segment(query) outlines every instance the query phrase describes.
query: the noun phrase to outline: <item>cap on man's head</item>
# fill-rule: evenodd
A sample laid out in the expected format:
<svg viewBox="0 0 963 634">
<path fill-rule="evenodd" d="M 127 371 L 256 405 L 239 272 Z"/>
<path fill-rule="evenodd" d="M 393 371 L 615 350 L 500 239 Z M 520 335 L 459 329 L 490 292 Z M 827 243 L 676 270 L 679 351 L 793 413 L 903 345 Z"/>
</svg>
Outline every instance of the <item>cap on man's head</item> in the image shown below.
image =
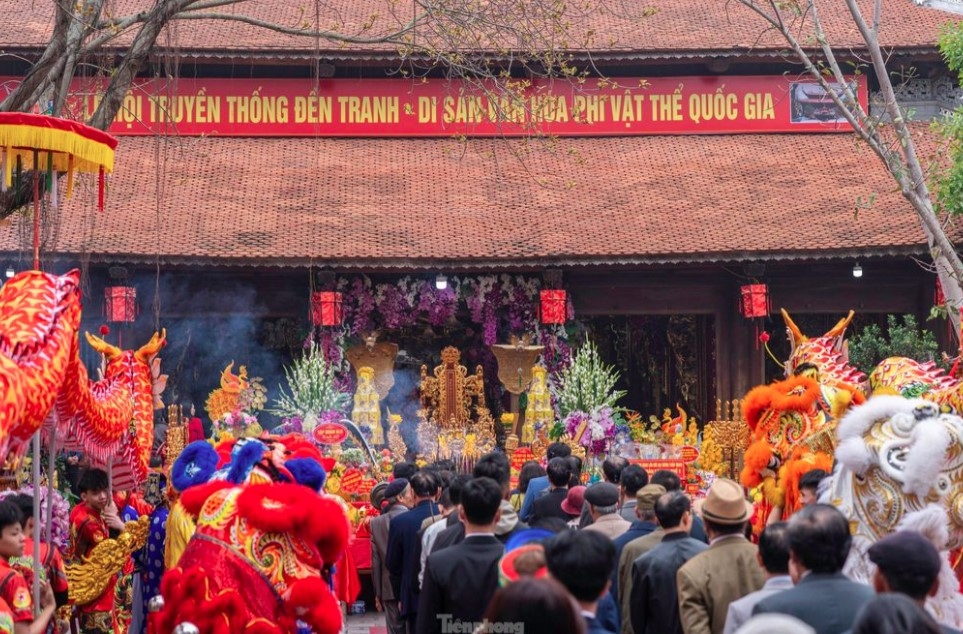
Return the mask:
<svg viewBox="0 0 963 634">
<path fill-rule="evenodd" d="M 369 499 L 371 503 L 376 509 L 380 509 L 381 505 L 384 500 L 386 491 L 388 487 L 389 483 L 385 481 L 383 481 L 376 484 L 371 490 L 369 494 Z"/>
<path fill-rule="evenodd" d="M 618 502 L 620 495 L 619 488 L 611 483 L 605 482 L 599 482 L 589 487 L 585 490 L 584 497 L 585 501 L 596 507 L 608 507 L 615 506 Z"/>
<path fill-rule="evenodd" d="M 936 579 L 941 569 L 941 559 L 939 551 L 930 541 L 916 531 L 899 531 L 888 535 L 868 548 L 868 558 L 885 574 L 890 571 Z"/>
<path fill-rule="evenodd" d="M 643 511 L 654 511 L 655 504 L 662 495 L 666 493 L 666 489 L 662 486 L 657 484 L 648 484 L 636 493 L 637 505 L 638 510 Z"/>
<path fill-rule="evenodd" d="M 389 499 L 394 498 L 403 493 L 408 486 L 409 483 L 407 479 L 403 478 L 399 478 L 392 481 L 385 490 L 384 499 Z"/>
</svg>

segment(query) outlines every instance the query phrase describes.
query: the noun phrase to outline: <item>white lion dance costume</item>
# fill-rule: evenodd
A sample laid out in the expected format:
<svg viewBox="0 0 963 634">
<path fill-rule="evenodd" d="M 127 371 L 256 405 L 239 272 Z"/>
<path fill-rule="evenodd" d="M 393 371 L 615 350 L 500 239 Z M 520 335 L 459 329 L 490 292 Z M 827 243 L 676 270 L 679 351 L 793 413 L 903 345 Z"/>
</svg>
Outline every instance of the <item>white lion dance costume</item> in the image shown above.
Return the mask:
<svg viewBox="0 0 963 634">
<path fill-rule="evenodd" d="M 938 405 L 925 400 L 880 395 L 872 397 L 864 404 L 851 410 L 840 422 L 837 431 L 836 467 L 822 500 L 836 506 L 849 518 L 853 531 L 853 546 L 845 573 L 855 580 L 869 583 L 874 571 L 866 553 L 871 544 L 890 533 L 901 530 L 916 530 L 931 540 L 944 557 L 939 592 L 927 605 L 941 622 L 960 627 L 963 623 L 963 597 L 958 590 L 959 584 L 950 563 L 949 551 L 963 545 L 963 417 L 941 411 Z"/>
</svg>

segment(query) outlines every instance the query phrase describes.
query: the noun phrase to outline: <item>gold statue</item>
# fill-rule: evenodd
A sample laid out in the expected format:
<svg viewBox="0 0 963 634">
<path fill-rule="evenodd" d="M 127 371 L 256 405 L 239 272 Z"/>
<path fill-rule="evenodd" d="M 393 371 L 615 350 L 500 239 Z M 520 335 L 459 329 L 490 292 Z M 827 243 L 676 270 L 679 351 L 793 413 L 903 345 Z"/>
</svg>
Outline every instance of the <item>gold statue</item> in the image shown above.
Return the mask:
<svg viewBox="0 0 963 634">
<path fill-rule="evenodd" d="M 551 397 L 547 383 L 547 370 L 540 366 L 534 366 L 532 370 L 532 383 L 528 393 L 528 401 L 525 413 L 525 418 L 521 432 L 521 443 L 530 445 L 535 439 L 535 429 L 536 423 L 543 423 L 547 426 L 551 425 L 554 420 L 554 413 L 551 403 Z"/>
<path fill-rule="evenodd" d="M 384 437 L 381 422 L 380 399 L 374 384 L 374 370 L 370 367 L 365 366 L 358 369 L 358 383 L 354 399 L 354 407 L 350 418 L 359 428 L 363 425 L 367 425 L 371 431 L 371 445 L 380 446 L 384 444 Z"/>
<path fill-rule="evenodd" d="M 359 374 L 361 368 L 367 367 L 373 370 L 373 379 L 375 390 L 381 399 L 386 398 L 394 383 L 394 364 L 400 347 L 394 343 L 377 341 L 380 331 L 363 334 L 364 343 L 348 348 L 345 354 L 354 371 Z"/>
</svg>

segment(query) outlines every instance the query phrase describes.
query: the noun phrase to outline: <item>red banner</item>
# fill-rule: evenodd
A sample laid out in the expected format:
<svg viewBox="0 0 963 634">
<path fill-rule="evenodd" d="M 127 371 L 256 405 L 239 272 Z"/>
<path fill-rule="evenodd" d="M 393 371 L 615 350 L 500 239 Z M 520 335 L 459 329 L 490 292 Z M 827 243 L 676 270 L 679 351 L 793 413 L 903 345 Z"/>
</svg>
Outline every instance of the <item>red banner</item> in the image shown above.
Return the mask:
<svg viewBox="0 0 963 634">
<path fill-rule="evenodd" d="M 679 477 L 684 485 L 687 481 L 687 470 L 686 463 L 681 459 L 631 459 L 627 462 L 642 466 L 649 475 L 659 470 L 666 470 L 675 472 Z"/>
<path fill-rule="evenodd" d="M 344 426 L 338 423 L 320 423 L 312 432 L 312 436 L 317 444 L 330 445 L 334 445 L 339 444 L 346 440 L 349 434 L 348 429 Z"/>
<path fill-rule="evenodd" d="M 693 77 L 589 79 L 585 81 L 536 80 L 507 89 L 439 79 L 324 79 L 317 81 L 294 79 L 194 79 L 138 81 L 128 94 L 109 132 L 114 135 L 171 135 L 373 137 L 518 136 L 541 134 L 564 136 L 607 136 L 797 132 L 845 132 L 851 130 L 821 87 L 809 78 L 778 76 L 697 76 Z M 81 78 L 72 83 L 67 116 L 86 121 L 95 110 L 106 85 L 105 78 Z M 868 106 L 867 88 L 864 76 L 851 78 L 861 104 Z M 19 77 L 0 78 L 0 100 L 18 83 Z"/>
<path fill-rule="evenodd" d="M 347 493 L 358 493 L 361 489 L 364 478 L 363 473 L 359 470 L 355 468 L 348 468 L 343 474 L 341 478 L 341 490 Z"/>
</svg>

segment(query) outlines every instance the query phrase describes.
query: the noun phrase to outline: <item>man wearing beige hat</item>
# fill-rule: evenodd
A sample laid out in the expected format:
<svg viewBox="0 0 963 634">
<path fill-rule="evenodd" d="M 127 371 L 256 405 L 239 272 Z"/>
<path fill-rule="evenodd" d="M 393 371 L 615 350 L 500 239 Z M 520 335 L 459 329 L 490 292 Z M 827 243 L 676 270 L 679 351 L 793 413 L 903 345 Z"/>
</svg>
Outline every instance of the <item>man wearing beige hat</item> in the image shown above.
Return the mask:
<svg viewBox="0 0 963 634">
<path fill-rule="evenodd" d="M 746 500 L 742 486 L 732 480 L 719 478 L 710 488 L 702 508 L 703 518 L 710 542 L 709 548 L 691 559 L 680 568 L 677 576 L 680 616 L 685 634 L 719 634 L 723 632 L 730 603 L 762 588 L 766 578 L 757 561 L 757 548 L 743 535 L 751 513 L 751 506 Z"/>
</svg>

